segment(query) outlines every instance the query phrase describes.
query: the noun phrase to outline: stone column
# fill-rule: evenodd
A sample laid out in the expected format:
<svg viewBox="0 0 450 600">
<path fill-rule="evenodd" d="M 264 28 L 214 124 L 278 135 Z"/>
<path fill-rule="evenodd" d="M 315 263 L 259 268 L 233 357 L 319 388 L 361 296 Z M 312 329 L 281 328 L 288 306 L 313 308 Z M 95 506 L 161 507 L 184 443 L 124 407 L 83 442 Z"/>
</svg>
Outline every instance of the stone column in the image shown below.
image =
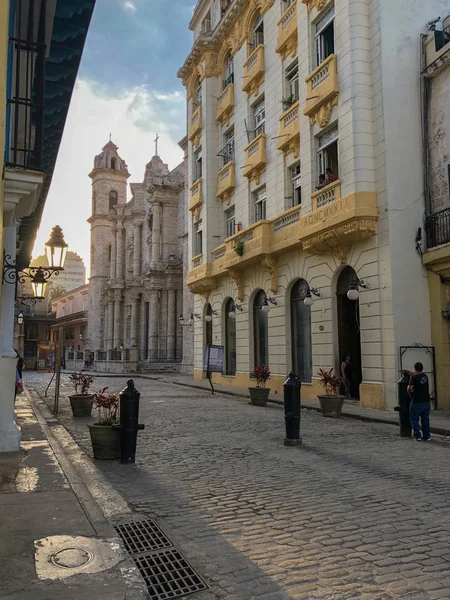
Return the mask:
<svg viewBox="0 0 450 600">
<path fill-rule="evenodd" d="M 108 306 L 108 320 L 107 349 L 112 350 L 114 346 L 114 301 L 111 299 L 109 299 Z"/>
<path fill-rule="evenodd" d="M 173 361 L 176 357 L 176 290 L 170 289 L 168 291 L 168 295 L 167 312 L 168 316 L 167 329 L 167 358 Z"/>
<path fill-rule="evenodd" d="M 150 232 L 149 223 L 149 217 L 147 214 L 143 222 L 142 231 L 142 246 L 141 244 L 143 262 L 149 266 L 151 262 L 151 245 L 149 241 Z"/>
<path fill-rule="evenodd" d="M 130 334 L 131 340 L 131 346 L 133 347 L 137 346 L 137 331 L 138 309 L 138 297 L 132 297 L 131 300 L 131 336 Z"/>
<path fill-rule="evenodd" d="M 156 202 L 153 205 L 153 219 L 152 242 L 152 262 L 160 262 L 160 254 L 161 232 L 161 207 L 160 203 Z"/>
<path fill-rule="evenodd" d="M 138 277 L 141 273 L 141 255 L 140 251 L 141 247 L 141 228 L 140 224 L 135 224 L 134 229 L 134 238 L 133 243 L 134 241 L 133 264 L 133 276 Z"/>
<path fill-rule="evenodd" d="M 147 360 L 146 351 L 146 342 L 148 338 L 148 333 L 146 329 L 146 308 L 147 304 L 143 299 L 140 304 L 140 320 L 139 343 L 139 352 L 140 360 Z"/>
<path fill-rule="evenodd" d="M 111 251 L 110 272 L 110 278 L 115 280 L 116 276 L 116 256 L 117 252 L 116 245 L 116 232 L 114 228 L 112 229 L 111 244 Z"/>
<path fill-rule="evenodd" d="M 121 299 L 117 296 L 114 301 L 114 336 L 112 348 L 119 348 L 121 344 L 120 336 L 121 328 L 121 317 L 122 319 L 121 310 Z"/>
<path fill-rule="evenodd" d="M 152 289 L 150 291 L 149 314 L 149 336 L 148 340 L 149 354 L 149 360 L 156 360 L 158 356 L 158 340 L 159 320 L 161 316 L 158 309 L 158 290 Z"/>
<path fill-rule="evenodd" d="M 14 332 L 14 311 L 15 285 L 14 280 L 3 282 L 2 291 L 1 320 L 1 329 L 0 333 L 1 339 L 0 376 L 1 385 L 0 396 L 0 452 L 18 452 L 20 447 L 20 430 L 16 423 L 14 410 L 16 369 L 17 357 L 13 348 Z M 16 223 L 4 228 L 4 245 L 5 255 L 9 255 L 8 262 L 15 263 L 16 257 Z"/>
<path fill-rule="evenodd" d="M 116 277 L 119 279 L 123 278 L 123 233 L 122 224 L 118 222 L 116 233 Z"/>
</svg>

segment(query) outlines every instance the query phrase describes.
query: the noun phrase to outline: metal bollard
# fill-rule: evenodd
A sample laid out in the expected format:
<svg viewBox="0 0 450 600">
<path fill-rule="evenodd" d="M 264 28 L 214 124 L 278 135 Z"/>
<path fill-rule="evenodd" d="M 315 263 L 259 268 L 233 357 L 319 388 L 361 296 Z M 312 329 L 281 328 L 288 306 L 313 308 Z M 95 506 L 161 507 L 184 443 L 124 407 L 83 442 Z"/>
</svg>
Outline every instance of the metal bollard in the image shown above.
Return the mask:
<svg viewBox="0 0 450 600">
<path fill-rule="evenodd" d="M 398 383 L 398 405 L 393 409 L 399 413 L 399 417 L 400 433 L 401 437 L 411 437 L 411 426 L 409 414 L 410 398 L 407 392 L 407 388 L 411 377 L 404 371 L 402 377 Z"/>
<path fill-rule="evenodd" d="M 301 383 L 298 378 L 293 373 L 289 373 L 288 377 L 283 386 L 284 390 L 285 425 L 286 431 L 286 436 L 284 440 L 284 445 L 291 446 L 300 445 L 302 441 L 300 437 L 300 395 Z"/>
<path fill-rule="evenodd" d="M 120 395 L 120 424 L 113 425 L 113 429 L 120 429 L 121 461 L 122 464 L 134 464 L 136 451 L 137 437 L 138 431 L 145 428 L 145 424 L 139 424 L 139 405 L 140 393 L 134 388 L 134 381 L 131 379 L 127 381 L 127 387 L 123 389 Z"/>
</svg>

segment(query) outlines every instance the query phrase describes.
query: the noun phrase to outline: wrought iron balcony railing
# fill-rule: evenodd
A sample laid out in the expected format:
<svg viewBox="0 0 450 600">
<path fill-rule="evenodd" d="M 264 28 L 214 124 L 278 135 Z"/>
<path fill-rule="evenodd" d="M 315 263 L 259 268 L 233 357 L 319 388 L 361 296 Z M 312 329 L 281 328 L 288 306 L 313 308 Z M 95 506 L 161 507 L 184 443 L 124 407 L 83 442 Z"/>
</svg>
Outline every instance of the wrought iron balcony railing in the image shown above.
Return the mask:
<svg viewBox="0 0 450 600">
<path fill-rule="evenodd" d="M 444 244 L 450 243 L 450 208 L 446 208 L 442 210 L 432 214 L 426 217 L 426 222 L 427 244 L 428 248 L 432 248 Z"/>
</svg>

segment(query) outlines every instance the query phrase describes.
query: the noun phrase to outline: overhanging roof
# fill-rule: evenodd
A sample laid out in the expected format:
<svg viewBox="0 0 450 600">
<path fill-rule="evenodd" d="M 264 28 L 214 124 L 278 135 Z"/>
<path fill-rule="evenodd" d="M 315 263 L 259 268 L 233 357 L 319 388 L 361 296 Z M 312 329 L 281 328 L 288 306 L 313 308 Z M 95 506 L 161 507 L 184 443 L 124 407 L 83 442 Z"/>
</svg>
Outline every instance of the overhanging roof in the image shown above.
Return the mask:
<svg viewBox="0 0 450 600">
<path fill-rule="evenodd" d="M 45 180 L 36 209 L 32 214 L 22 220 L 19 230 L 19 238 L 21 245 L 17 260 L 19 271 L 29 265 L 36 234 L 40 224 L 46 199 L 51 182 L 60 144 L 88 30 L 96 0 L 57 0 L 55 15 L 52 32 L 50 49 L 45 66 L 45 108 L 43 146 L 43 170 L 45 174 Z"/>
</svg>

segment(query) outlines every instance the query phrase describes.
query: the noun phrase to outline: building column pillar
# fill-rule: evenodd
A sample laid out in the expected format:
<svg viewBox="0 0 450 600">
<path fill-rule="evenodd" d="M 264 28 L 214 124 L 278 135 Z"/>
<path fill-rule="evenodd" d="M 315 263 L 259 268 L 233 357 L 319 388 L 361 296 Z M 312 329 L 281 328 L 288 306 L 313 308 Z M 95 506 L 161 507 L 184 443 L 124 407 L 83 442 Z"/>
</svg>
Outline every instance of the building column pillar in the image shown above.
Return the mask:
<svg viewBox="0 0 450 600">
<path fill-rule="evenodd" d="M 117 252 L 116 245 L 116 232 L 114 228 L 113 230 L 113 234 L 111 237 L 111 251 L 110 272 L 110 279 L 115 279 L 116 277 L 116 256 Z"/>
<path fill-rule="evenodd" d="M 119 279 L 123 278 L 123 234 L 122 225 L 118 223 L 116 233 L 116 277 Z"/>
<path fill-rule="evenodd" d="M 1 320 L 1 332 L 0 379 L 1 383 L 0 394 L 0 452 L 19 452 L 21 434 L 16 422 L 14 410 L 16 369 L 17 357 L 13 348 L 15 315 L 14 317 L 15 283 L 11 282 L 3 282 L 2 291 Z M 4 228 L 4 245 L 5 255 L 10 257 L 7 262 L 14 264 L 16 259 L 16 240 L 17 228 L 15 224 Z"/>
<path fill-rule="evenodd" d="M 108 306 L 108 320 L 107 325 L 108 329 L 107 338 L 107 349 L 112 350 L 114 346 L 114 301 L 111 299 L 109 299 Z"/>
<path fill-rule="evenodd" d="M 157 202 L 152 203 L 153 209 L 153 219 L 152 242 L 152 262 L 160 262 L 160 252 L 161 230 L 161 205 Z"/>
<path fill-rule="evenodd" d="M 167 358 L 170 360 L 174 360 L 176 356 L 176 290 L 172 289 L 168 289 L 168 307 L 167 314 L 168 312 L 167 333 Z"/>
<path fill-rule="evenodd" d="M 136 347 L 138 342 L 137 337 L 137 331 L 138 309 L 138 297 L 132 297 L 131 302 L 131 341 L 131 347 Z"/>
<path fill-rule="evenodd" d="M 158 357 L 158 335 L 160 315 L 158 313 L 158 290 L 152 289 L 150 291 L 149 314 L 149 328 L 148 347 L 149 351 L 148 353 L 150 361 L 155 361 Z"/>
<path fill-rule="evenodd" d="M 146 308 L 147 304 L 142 297 L 140 304 L 140 321 L 139 344 L 139 360 L 147 360 L 146 351 L 146 346 L 148 338 L 148 334 L 146 328 Z"/>
<path fill-rule="evenodd" d="M 121 342 L 121 326 L 122 322 L 121 307 L 121 298 L 116 296 L 114 303 L 114 334 L 113 349 L 115 348 L 119 349 Z"/>
<path fill-rule="evenodd" d="M 140 253 L 141 245 L 141 228 L 140 224 L 135 224 L 134 229 L 134 238 L 133 267 L 133 276 L 138 277 L 141 273 L 141 257 Z"/>
</svg>

